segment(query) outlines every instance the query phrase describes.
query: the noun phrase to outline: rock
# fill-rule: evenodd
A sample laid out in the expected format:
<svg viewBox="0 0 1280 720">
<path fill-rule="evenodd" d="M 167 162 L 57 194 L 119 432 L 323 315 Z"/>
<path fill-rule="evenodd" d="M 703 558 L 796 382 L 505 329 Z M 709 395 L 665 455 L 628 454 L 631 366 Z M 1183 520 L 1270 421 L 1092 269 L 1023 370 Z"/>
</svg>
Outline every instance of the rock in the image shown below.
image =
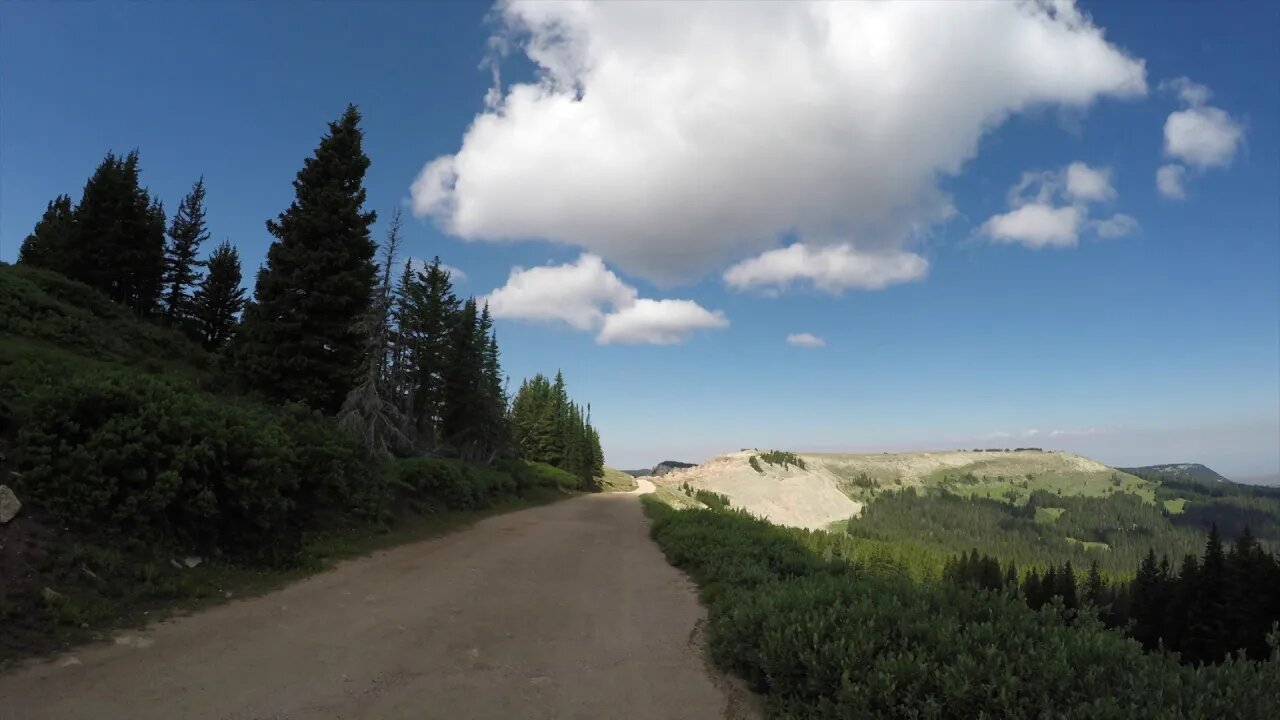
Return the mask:
<svg viewBox="0 0 1280 720">
<path fill-rule="evenodd" d="M 202 558 L 195 556 L 188 556 L 184 558 L 183 563 L 187 568 L 194 568 L 201 564 Z"/>
<path fill-rule="evenodd" d="M 42 591 L 42 597 L 46 603 L 53 604 L 58 602 L 63 599 L 64 596 L 60 593 L 46 586 Z"/>
<path fill-rule="evenodd" d="M 22 504 L 12 490 L 6 485 L 0 485 L 0 524 L 6 524 L 10 521 L 17 515 L 21 508 Z"/>
<path fill-rule="evenodd" d="M 171 558 L 170 561 L 171 565 L 175 568 L 181 569 L 183 564 L 179 563 L 176 559 Z"/>
<path fill-rule="evenodd" d="M 63 668 L 82 665 L 82 662 L 77 658 L 73 656 L 69 656 L 58 663 L 58 667 Z"/>
</svg>

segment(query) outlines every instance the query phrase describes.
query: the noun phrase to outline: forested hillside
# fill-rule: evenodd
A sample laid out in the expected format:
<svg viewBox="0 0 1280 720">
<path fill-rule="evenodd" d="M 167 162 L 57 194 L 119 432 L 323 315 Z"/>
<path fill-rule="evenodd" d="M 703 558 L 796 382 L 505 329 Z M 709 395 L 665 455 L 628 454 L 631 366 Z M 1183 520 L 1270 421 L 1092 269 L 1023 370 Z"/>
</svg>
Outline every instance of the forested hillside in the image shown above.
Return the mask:
<svg viewBox="0 0 1280 720">
<path fill-rule="evenodd" d="M 351 106 L 329 129 L 295 178 L 295 200 L 266 226 L 275 238 L 249 298 L 241 287 L 241 259 L 230 241 L 208 249 L 204 179 L 197 179 L 171 218 L 143 183 L 140 154 L 107 155 L 85 184 L 78 203 L 61 194 L 22 244 L 17 266 L 0 266 L 0 479 L 20 501 L 22 509 L 0 526 L 0 660 L 44 649 L 151 608 L 225 596 L 282 568 L 311 567 L 388 532 L 390 537 L 498 505 L 543 501 L 575 489 L 596 490 L 604 468 L 598 434 L 558 373 L 554 386 L 538 375 L 510 402 L 489 309 L 472 298 L 459 298 L 439 259 L 424 267 L 401 261 L 400 219 L 391 218 L 382 244 L 375 243 L 362 180 L 369 165 L 357 110 Z"/>
</svg>

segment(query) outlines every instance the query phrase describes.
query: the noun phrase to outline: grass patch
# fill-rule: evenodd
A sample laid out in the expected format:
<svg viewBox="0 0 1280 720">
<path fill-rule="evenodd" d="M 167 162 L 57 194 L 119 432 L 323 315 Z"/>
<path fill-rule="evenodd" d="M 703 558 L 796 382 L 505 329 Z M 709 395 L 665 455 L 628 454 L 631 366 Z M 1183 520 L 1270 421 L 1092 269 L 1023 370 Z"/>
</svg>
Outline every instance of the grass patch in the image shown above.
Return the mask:
<svg viewBox="0 0 1280 720">
<path fill-rule="evenodd" d="M 1084 541 L 1071 537 L 1065 537 L 1066 541 L 1071 544 L 1081 546 L 1085 551 L 1094 550 L 1111 551 L 1110 545 L 1104 542 L 1088 541 Z"/>
<path fill-rule="evenodd" d="M 1051 507 L 1035 507 L 1035 522 L 1050 524 L 1054 522 L 1065 512 L 1065 508 Z"/>
<path fill-rule="evenodd" d="M 1175 498 L 1173 499 L 1168 499 L 1163 502 L 1165 509 L 1171 514 L 1181 514 L 1184 512 L 1187 501 L 1185 498 Z"/>
<path fill-rule="evenodd" d="M 602 491 L 607 492 L 628 492 L 638 488 L 638 484 L 634 477 L 622 471 L 609 467 L 605 467 L 603 476 L 600 481 Z"/>
</svg>

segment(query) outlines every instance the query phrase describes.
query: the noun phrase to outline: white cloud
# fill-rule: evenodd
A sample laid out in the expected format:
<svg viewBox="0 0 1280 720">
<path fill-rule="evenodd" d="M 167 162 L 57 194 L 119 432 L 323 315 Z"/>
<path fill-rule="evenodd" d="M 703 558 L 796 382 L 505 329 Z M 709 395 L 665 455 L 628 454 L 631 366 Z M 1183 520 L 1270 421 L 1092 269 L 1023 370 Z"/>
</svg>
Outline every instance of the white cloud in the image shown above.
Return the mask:
<svg viewBox="0 0 1280 720">
<path fill-rule="evenodd" d="M 1071 247 L 1077 244 L 1083 212 L 1075 206 L 1055 207 L 1039 204 L 1024 205 L 1004 214 L 993 216 L 985 222 L 981 230 L 996 242 L 1019 243 L 1031 248 L 1056 247 Z"/>
<path fill-rule="evenodd" d="M 827 246 L 848 247 L 847 255 L 907 258 L 921 275 L 925 260 L 904 251 L 908 243 L 954 211 L 936 184 L 942 176 L 956 175 L 978 151 L 980 138 L 1013 114 L 1054 104 L 1083 109 L 1103 96 L 1130 97 L 1146 93 L 1145 66 L 1117 48 L 1068 0 L 1015 3 L 797 3 L 501 2 L 496 12 L 505 46 L 524 54 L 540 71 L 537 80 L 495 89 L 464 135 L 457 152 L 428 162 L 412 187 L 414 211 L 462 238 L 491 240 L 541 238 L 585 248 L 628 270 L 656 279 L 687 277 L 764 252 L 789 235 L 816 252 Z"/>
<path fill-rule="evenodd" d="M 1206 104 L 1212 95 L 1210 89 L 1185 77 L 1180 77 L 1160 83 L 1160 89 L 1176 92 L 1179 99 L 1188 108 L 1171 113 L 1167 118 L 1164 127 L 1164 155 L 1186 164 L 1169 163 L 1159 168 L 1156 174 L 1157 188 L 1163 196 L 1175 199 L 1185 199 L 1188 168 L 1199 173 L 1211 168 L 1225 168 L 1231 164 L 1244 138 L 1244 127 L 1223 110 Z"/>
<path fill-rule="evenodd" d="M 724 327 L 729 324 L 721 312 L 706 310 L 693 301 L 668 299 L 658 300 L 639 298 L 637 290 L 608 269 L 600 257 L 584 253 L 575 263 L 529 268 L 513 268 L 506 284 L 481 299 L 488 302 L 493 317 L 538 322 L 562 322 L 577 330 L 598 331 L 597 341 L 604 345 L 613 342 L 634 343 L 673 344 L 682 340 L 694 330 Z"/>
<path fill-rule="evenodd" d="M 1164 81 L 1159 85 L 1160 90 L 1174 91 L 1182 102 L 1192 107 L 1204 105 L 1212 96 L 1211 90 L 1206 86 L 1195 82 L 1186 77 L 1180 77 Z"/>
<path fill-rule="evenodd" d="M 575 263 L 555 266 L 543 266 L 526 269 L 517 267 L 512 270 L 506 284 L 490 293 L 486 298 L 493 316 L 497 318 L 539 321 L 563 322 L 578 330 L 592 330 L 600 326 L 604 318 L 604 307 L 621 308 L 630 306 L 636 300 L 637 292 L 606 267 L 601 258 L 584 253 Z"/>
<path fill-rule="evenodd" d="M 1168 164 L 1156 169 L 1156 182 L 1159 192 L 1164 196 L 1175 199 L 1181 199 L 1185 198 L 1184 180 L 1186 175 L 1186 168 L 1178 164 Z"/>
<path fill-rule="evenodd" d="M 883 251 L 876 253 L 861 253 L 848 244 L 816 248 L 803 243 L 795 243 L 787 247 L 767 251 L 758 256 L 741 261 L 726 270 L 723 277 L 727 285 L 738 290 L 757 288 L 783 290 L 795 281 L 807 280 L 817 289 L 836 294 L 850 288 L 871 290 L 923 278 L 928 271 L 928 261 L 914 253 L 898 250 Z"/>
<path fill-rule="evenodd" d="M 786 339 L 787 343 L 793 346 L 809 348 L 821 348 L 826 346 L 826 342 L 822 338 L 807 332 L 789 334 Z"/>
<path fill-rule="evenodd" d="M 1110 218 L 1105 220 L 1092 221 L 1090 225 L 1099 237 L 1106 238 L 1122 237 L 1131 234 L 1137 230 L 1138 224 L 1136 220 L 1130 216 L 1122 213 L 1117 213 Z"/>
<path fill-rule="evenodd" d="M 1074 200 L 1089 201 L 1103 201 L 1113 199 L 1116 193 L 1110 182 L 1110 168 L 1093 168 L 1081 162 L 1074 162 L 1069 165 L 1066 171 L 1066 197 Z"/>
<path fill-rule="evenodd" d="M 1090 220 L 1090 204 L 1116 199 L 1117 194 L 1111 182 L 1111 168 L 1093 167 L 1081 162 L 1073 162 L 1060 172 L 1024 172 L 1019 182 L 1010 189 L 1008 196 L 1011 211 L 990 217 L 978 231 L 996 242 L 1021 244 L 1034 249 L 1049 247 L 1072 247 L 1078 244 L 1081 233 L 1088 230 L 1106 239 L 1130 234 L 1137 229 L 1137 220 L 1120 212 L 1105 220 Z M 1059 205 L 1059 200 L 1069 203 Z"/>
<path fill-rule="evenodd" d="M 637 344 L 674 344 L 682 341 L 695 330 L 727 327 L 729 322 L 720 311 L 709 311 L 691 300 L 666 300 L 640 299 L 633 304 L 606 316 L 596 340 L 602 344 L 616 343 Z"/>
<path fill-rule="evenodd" d="M 1164 147 L 1166 155 L 1183 161 L 1195 168 L 1225 167 L 1230 165 L 1243 137 L 1243 128 L 1224 111 L 1217 107 L 1191 107 L 1169 115 L 1164 126 Z"/>
</svg>

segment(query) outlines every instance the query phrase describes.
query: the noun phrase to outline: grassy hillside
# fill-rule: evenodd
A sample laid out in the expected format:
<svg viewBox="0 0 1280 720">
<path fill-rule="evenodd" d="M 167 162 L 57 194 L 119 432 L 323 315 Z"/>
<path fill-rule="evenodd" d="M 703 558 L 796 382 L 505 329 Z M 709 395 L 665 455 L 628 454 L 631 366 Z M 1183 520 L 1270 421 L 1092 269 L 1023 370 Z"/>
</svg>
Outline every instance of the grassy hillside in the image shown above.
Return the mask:
<svg viewBox="0 0 1280 720">
<path fill-rule="evenodd" d="M 638 485 L 634 477 L 625 472 L 606 466 L 604 470 L 604 474 L 600 481 L 602 490 L 606 492 L 626 492 L 636 489 Z"/>
<path fill-rule="evenodd" d="M 489 467 L 426 457 L 374 462 L 333 421 L 298 406 L 271 406 L 228 392 L 215 358 L 173 331 L 135 317 L 90 288 L 46 271 L 0 264 L 0 482 L 11 487 L 23 504 L 20 513 L 0 530 L 0 666 L 17 657 L 48 651 L 117 625 L 155 617 L 156 611 L 217 601 L 268 588 L 345 556 L 390 543 L 421 537 L 500 509 L 557 498 L 580 485 L 576 477 L 548 465 L 512 461 Z"/>
<path fill-rule="evenodd" d="M 1023 450 L 1019 451 L 973 451 L 861 454 L 805 454 L 815 466 L 828 470 L 842 479 L 844 488 L 854 499 L 871 499 L 879 492 L 909 487 L 942 488 L 964 496 L 984 497 L 1025 504 L 1032 493 L 1039 491 L 1066 496 L 1102 497 L 1118 493 L 1136 494 L 1150 501 L 1154 500 L 1154 483 L 1079 456 L 1055 451 Z"/>
</svg>

